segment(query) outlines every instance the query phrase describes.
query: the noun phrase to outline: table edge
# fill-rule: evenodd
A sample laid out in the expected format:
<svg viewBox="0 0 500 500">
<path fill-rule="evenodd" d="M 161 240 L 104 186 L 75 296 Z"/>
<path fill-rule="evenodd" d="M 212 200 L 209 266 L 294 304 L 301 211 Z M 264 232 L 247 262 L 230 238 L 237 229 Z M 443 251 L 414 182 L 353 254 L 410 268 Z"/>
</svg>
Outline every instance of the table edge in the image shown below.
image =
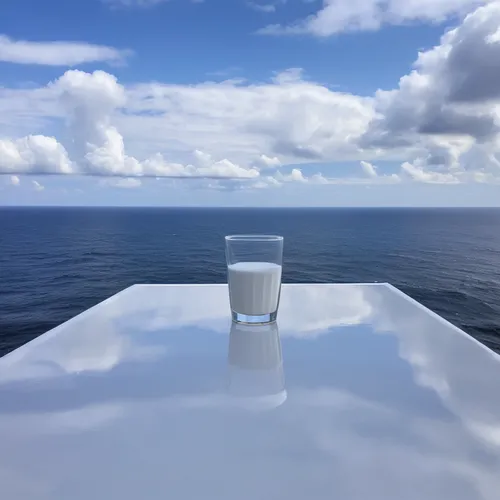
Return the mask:
<svg viewBox="0 0 500 500">
<path fill-rule="evenodd" d="M 159 287 L 227 287 L 227 283 L 209 284 L 139 284 L 129 286 L 78 314 L 50 330 L 29 341 L 16 349 L 0 357 L 0 365 L 6 360 L 10 362 L 15 362 L 17 357 L 21 357 L 27 351 L 31 350 L 42 343 L 57 335 L 61 329 L 65 327 L 69 322 L 80 320 L 93 313 L 95 309 L 113 301 L 117 299 L 124 294 L 129 293 L 135 289 L 145 287 L 152 288 Z M 388 289 L 393 293 L 408 301 L 441 323 L 445 325 L 479 346 L 497 360 L 500 360 L 500 354 L 496 353 L 478 340 L 446 319 L 422 304 L 390 283 L 384 282 L 365 282 L 363 283 L 282 283 L 283 288 L 296 287 L 308 287 L 312 286 L 327 287 L 370 286 L 379 287 L 384 287 Z"/>
</svg>

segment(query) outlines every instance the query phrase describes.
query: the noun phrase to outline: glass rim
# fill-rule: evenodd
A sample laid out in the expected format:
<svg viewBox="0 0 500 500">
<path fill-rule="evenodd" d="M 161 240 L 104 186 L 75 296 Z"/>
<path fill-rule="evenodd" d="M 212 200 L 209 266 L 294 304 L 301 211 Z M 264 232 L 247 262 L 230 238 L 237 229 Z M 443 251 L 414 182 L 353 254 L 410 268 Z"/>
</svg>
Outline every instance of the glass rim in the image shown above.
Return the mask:
<svg viewBox="0 0 500 500">
<path fill-rule="evenodd" d="M 246 242 L 276 242 L 283 241 L 283 236 L 275 235 L 253 234 L 239 234 L 235 235 L 229 235 L 225 237 L 226 242 L 239 242 L 237 241 Z"/>
</svg>

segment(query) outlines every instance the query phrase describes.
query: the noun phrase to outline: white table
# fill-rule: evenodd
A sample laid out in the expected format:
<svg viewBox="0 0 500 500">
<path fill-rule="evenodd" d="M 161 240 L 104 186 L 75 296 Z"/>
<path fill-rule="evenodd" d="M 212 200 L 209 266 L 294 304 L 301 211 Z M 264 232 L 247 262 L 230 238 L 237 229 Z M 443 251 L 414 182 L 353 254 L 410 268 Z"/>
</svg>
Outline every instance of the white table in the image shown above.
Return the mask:
<svg viewBox="0 0 500 500">
<path fill-rule="evenodd" d="M 231 327 L 226 286 L 134 286 L 0 359 L 0 499 L 5 500 L 281 500 L 480 500 L 500 499 L 500 357 L 388 284 L 366 285 L 285 285 L 283 290 L 277 330 L 270 327 L 251 332 Z"/>
</svg>

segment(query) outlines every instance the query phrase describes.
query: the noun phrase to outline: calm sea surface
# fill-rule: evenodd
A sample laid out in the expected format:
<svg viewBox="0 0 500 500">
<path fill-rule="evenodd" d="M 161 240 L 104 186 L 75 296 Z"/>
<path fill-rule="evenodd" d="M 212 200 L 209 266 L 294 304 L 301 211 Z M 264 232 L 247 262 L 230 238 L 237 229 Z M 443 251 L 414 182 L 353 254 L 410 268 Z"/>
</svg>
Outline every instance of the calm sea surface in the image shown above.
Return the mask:
<svg viewBox="0 0 500 500">
<path fill-rule="evenodd" d="M 494 349 L 500 352 L 500 210 L 493 209 L 264 209 L 34 208 L 0 208 L 0 355 L 4 354 L 133 283 L 220 283 L 225 281 L 224 235 L 232 233 L 276 233 L 285 236 L 284 282 L 355 282 L 388 281 Z"/>
</svg>

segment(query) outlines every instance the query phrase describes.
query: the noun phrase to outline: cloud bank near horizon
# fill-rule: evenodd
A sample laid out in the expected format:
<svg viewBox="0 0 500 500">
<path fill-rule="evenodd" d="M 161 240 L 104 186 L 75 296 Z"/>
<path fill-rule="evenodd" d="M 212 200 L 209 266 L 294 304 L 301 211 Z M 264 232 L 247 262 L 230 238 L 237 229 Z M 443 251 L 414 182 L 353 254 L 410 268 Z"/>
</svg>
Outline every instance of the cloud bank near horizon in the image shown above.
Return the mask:
<svg viewBox="0 0 500 500">
<path fill-rule="evenodd" d="M 410 182 L 444 184 L 500 182 L 500 2 L 477 7 L 456 28 L 445 33 L 436 47 L 418 54 L 412 71 L 400 79 L 398 88 L 380 91 L 369 97 L 334 91 L 322 84 L 308 80 L 300 69 L 294 68 L 278 74 L 265 83 L 234 80 L 185 85 L 152 82 L 123 85 L 110 72 L 70 70 L 44 87 L 26 89 L 0 88 L 0 173 L 16 177 L 25 174 L 92 175 L 135 179 L 142 177 L 206 179 L 207 186 L 217 189 L 278 187 L 286 183 L 331 184 L 392 184 Z M 347 177 L 335 174 L 334 165 L 325 173 L 306 174 L 301 164 L 334 164 L 348 161 L 359 162 L 359 175 Z M 401 164 L 397 172 L 388 173 L 378 164 L 396 160 Z M 49 132 L 55 122 L 62 125 L 63 131 L 58 138 Z M 140 183 L 127 181 L 121 186 L 138 187 Z"/>
</svg>

